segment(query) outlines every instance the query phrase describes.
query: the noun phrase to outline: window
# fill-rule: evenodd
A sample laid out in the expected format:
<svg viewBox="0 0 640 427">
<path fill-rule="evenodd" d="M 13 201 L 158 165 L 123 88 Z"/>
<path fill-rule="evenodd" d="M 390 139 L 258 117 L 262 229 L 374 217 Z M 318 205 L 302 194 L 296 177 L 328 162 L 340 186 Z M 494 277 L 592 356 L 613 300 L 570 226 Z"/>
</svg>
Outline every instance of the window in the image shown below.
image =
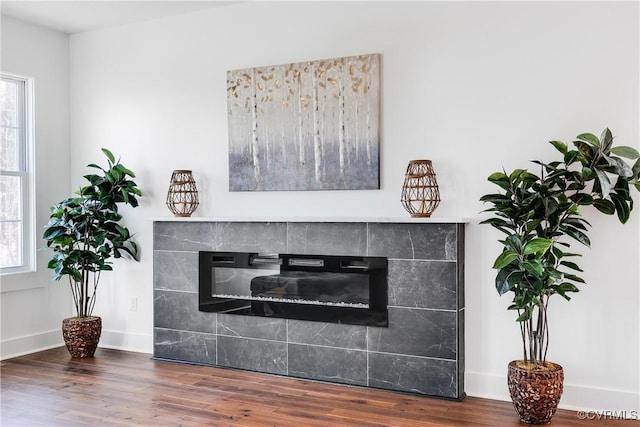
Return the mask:
<svg viewBox="0 0 640 427">
<path fill-rule="evenodd" d="M 32 125 L 33 119 L 33 79 L 2 73 L 0 77 L 0 272 L 4 274 L 30 271 L 34 270 L 35 246 L 33 227 L 33 215 L 34 205 L 32 198 L 34 194 Z"/>
</svg>

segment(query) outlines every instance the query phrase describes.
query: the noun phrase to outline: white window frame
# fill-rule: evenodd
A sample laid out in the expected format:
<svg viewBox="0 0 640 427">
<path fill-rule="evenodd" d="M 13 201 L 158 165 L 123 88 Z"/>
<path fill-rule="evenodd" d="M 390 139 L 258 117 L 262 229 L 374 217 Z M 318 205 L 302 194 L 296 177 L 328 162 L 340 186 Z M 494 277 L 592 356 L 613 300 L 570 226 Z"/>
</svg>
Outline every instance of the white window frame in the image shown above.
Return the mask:
<svg viewBox="0 0 640 427">
<path fill-rule="evenodd" d="M 35 215 L 35 173 L 34 120 L 34 78 L 4 72 L 0 72 L 2 79 L 14 81 L 21 83 L 23 90 L 20 97 L 21 106 L 19 115 L 20 137 L 20 160 L 21 166 L 19 171 L 8 171 L 0 170 L 0 175 L 7 176 L 22 176 L 22 204 L 21 209 L 22 231 L 22 261 L 20 265 L 9 267 L 0 267 L 0 275 L 4 275 L 35 272 L 36 268 Z"/>
</svg>

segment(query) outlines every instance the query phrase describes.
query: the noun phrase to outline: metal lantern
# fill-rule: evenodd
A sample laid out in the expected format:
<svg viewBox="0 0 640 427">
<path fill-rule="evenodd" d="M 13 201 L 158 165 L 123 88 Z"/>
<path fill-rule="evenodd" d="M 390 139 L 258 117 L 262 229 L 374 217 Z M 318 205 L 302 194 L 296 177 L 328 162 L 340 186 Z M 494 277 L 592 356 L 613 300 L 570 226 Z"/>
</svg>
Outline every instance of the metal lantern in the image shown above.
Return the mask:
<svg viewBox="0 0 640 427">
<path fill-rule="evenodd" d="M 405 209 L 410 213 L 412 217 L 430 217 L 433 212 L 440 203 L 440 195 L 435 173 L 430 160 L 411 160 L 408 165 L 405 176 L 402 192 L 401 201 Z"/>
<path fill-rule="evenodd" d="M 198 193 L 193 175 L 191 170 L 174 170 L 171 179 L 166 202 L 168 208 L 175 216 L 182 217 L 189 217 L 195 211 L 199 204 Z"/>
</svg>

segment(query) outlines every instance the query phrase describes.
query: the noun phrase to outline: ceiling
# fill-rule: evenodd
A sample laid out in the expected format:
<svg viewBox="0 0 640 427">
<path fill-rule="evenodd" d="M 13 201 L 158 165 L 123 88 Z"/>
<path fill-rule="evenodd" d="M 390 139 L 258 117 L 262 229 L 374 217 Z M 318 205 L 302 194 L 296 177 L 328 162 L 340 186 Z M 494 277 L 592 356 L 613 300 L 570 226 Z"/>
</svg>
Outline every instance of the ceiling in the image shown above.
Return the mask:
<svg viewBox="0 0 640 427">
<path fill-rule="evenodd" d="M 20 0 L 0 0 L 0 11 L 3 15 L 65 33 L 71 34 L 118 26 L 192 12 L 217 7 L 222 7 L 238 2 L 238 0 L 225 1 L 209 0 L 185 1 L 145 0 L 115 1 L 105 0 L 101 1 L 89 0 L 62 1 L 53 0 L 43 1 Z"/>
</svg>

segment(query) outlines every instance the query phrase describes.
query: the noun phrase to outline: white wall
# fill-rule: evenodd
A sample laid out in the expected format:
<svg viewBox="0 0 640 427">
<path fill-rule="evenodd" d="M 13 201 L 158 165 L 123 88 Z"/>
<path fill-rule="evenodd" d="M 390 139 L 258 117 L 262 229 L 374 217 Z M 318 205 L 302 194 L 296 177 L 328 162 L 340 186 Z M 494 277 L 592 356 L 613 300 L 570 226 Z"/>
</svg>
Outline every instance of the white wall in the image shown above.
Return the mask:
<svg viewBox="0 0 640 427">
<path fill-rule="evenodd" d="M 466 391 L 471 395 L 507 399 L 505 381 L 507 361 L 520 357 L 519 333 L 512 314 L 505 310 L 510 301 L 495 294 L 490 266 L 500 249 L 492 229 L 477 226 L 480 195 L 492 190 L 485 177 L 501 168 L 527 167 L 532 158 L 550 159 L 554 152 L 548 139 L 569 139 L 586 130 L 597 133 L 609 125 L 620 144 L 639 146 L 639 9 L 637 3 L 417 2 L 276 3 L 250 2 L 121 28 L 73 35 L 70 44 L 72 183 L 77 186 L 88 162 L 101 162 L 100 147 L 109 147 L 134 171 L 145 194 L 139 209 L 124 211 L 129 227 L 136 232 L 143 251 L 140 263 L 118 262 L 113 273 L 103 276 L 97 313 L 104 317 L 104 346 L 152 352 L 152 218 L 169 215 L 164 202 L 172 169 L 193 169 L 202 200 L 196 216 L 406 216 L 399 201 L 404 170 L 409 159 L 428 158 L 433 160 L 444 200 L 434 216 L 475 218 L 467 228 L 466 329 Z M 376 52 L 382 53 L 383 87 L 380 191 L 228 193 L 225 71 L 233 69 Z M 567 372 L 562 407 L 632 411 L 640 406 L 639 268 L 640 222 L 637 210 L 626 227 L 591 213 L 593 249 L 583 251 L 588 286 L 570 302 L 552 301 L 550 359 L 562 364 Z M 131 298 L 138 298 L 137 312 L 128 310 Z"/>
<path fill-rule="evenodd" d="M 36 227 L 37 247 L 42 248 L 44 244 L 40 237 L 49 215 L 49 206 L 70 195 L 69 74 L 69 39 L 67 35 L 27 24 L 3 16 L 1 23 L 1 71 L 34 78 L 35 98 Z M 61 320 L 73 314 L 68 284 L 51 282 L 51 271 L 45 268 L 49 253 L 37 251 L 37 272 L 2 276 L 2 291 L 0 295 L 1 318 L 0 335 L 0 359 L 62 344 Z"/>
</svg>

